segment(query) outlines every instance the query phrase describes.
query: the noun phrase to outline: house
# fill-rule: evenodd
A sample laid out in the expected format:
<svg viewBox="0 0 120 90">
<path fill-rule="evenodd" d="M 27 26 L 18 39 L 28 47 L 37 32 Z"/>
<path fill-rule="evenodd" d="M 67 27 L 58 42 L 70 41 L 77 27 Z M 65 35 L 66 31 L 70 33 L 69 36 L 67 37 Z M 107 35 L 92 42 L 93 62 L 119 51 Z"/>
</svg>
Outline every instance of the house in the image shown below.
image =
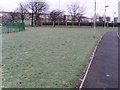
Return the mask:
<svg viewBox="0 0 120 90">
<path fill-rule="evenodd" d="M 105 22 L 104 17 L 99 17 L 99 22 L 104 22 L 104 20 Z M 111 20 L 111 18 L 107 16 L 106 18 L 106 22 L 110 22 Z"/>
<path fill-rule="evenodd" d="M 84 22 L 92 22 L 93 21 L 92 18 L 90 18 L 83 16 L 81 21 Z M 72 21 L 72 15 L 64 15 L 64 19 L 69 22 Z M 75 21 L 78 22 L 77 18 Z"/>
<path fill-rule="evenodd" d="M 104 18 L 103 17 L 99 17 L 99 22 L 103 22 L 104 20 Z"/>
<path fill-rule="evenodd" d="M 117 23 L 118 21 L 118 17 L 114 17 L 114 22 Z"/>
<path fill-rule="evenodd" d="M 106 22 L 110 22 L 111 20 L 111 18 L 110 17 L 106 17 Z"/>
<path fill-rule="evenodd" d="M 82 19 L 83 22 L 92 22 L 94 20 L 92 18 L 84 17 Z"/>
</svg>

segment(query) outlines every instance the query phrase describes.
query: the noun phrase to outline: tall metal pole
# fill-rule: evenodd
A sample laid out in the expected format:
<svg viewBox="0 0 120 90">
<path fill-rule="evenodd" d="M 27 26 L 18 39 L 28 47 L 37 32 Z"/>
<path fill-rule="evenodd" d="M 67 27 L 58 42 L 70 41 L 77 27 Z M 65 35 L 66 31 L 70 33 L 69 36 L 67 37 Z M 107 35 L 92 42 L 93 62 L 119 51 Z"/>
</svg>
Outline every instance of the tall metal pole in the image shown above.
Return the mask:
<svg viewBox="0 0 120 90">
<path fill-rule="evenodd" d="M 96 36 L 96 0 L 95 0 L 95 4 L 94 11 L 94 27 L 93 34 L 93 38 L 97 37 Z"/>
<path fill-rule="evenodd" d="M 105 11 L 104 22 L 104 30 L 106 27 L 106 8 L 105 6 Z"/>
<path fill-rule="evenodd" d="M 59 1 L 59 9 L 61 12 L 60 7 L 60 0 Z M 60 23 L 60 20 L 58 20 L 58 27 Z"/>
<path fill-rule="evenodd" d="M 115 16 L 114 15 L 117 13 L 115 12 L 114 11 L 113 16 L 113 31 L 115 26 L 114 25 L 115 21 L 114 18 Z"/>
<path fill-rule="evenodd" d="M 59 11 L 60 9 L 60 0 L 59 1 Z"/>
<path fill-rule="evenodd" d="M 106 27 L 106 7 L 110 7 L 109 6 L 105 6 L 105 13 L 104 24 L 104 30 Z"/>
</svg>

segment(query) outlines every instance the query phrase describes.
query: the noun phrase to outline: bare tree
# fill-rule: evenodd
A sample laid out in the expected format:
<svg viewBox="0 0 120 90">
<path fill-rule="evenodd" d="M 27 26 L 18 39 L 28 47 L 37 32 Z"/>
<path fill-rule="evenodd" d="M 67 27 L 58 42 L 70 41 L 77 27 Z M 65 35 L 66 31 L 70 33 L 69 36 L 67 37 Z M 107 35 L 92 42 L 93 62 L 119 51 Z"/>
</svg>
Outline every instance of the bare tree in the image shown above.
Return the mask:
<svg viewBox="0 0 120 90">
<path fill-rule="evenodd" d="M 50 12 L 50 19 L 53 23 L 54 28 L 55 26 L 56 21 L 60 21 L 63 17 L 63 12 L 59 10 L 54 10 Z"/>
<path fill-rule="evenodd" d="M 72 25 L 74 25 L 74 21 L 77 20 L 78 20 L 80 26 L 80 22 L 84 14 L 85 10 L 85 8 L 84 7 L 80 7 L 78 2 L 74 3 L 70 4 L 72 5 L 68 5 L 68 11 L 72 17 Z"/>
<path fill-rule="evenodd" d="M 27 13 L 28 12 L 27 7 L 25 4 L 20 3 L 19 6 L 18 10 L 20 17 L 21 21 L 24 22 L 25 16 Z"/>
<path fill-rule="evenodd" d="M 40 19 L 40 15 L 45 12 L 48 8 L 48 4 L 46 2 L 42 1 L 41 1 L 35 0 L 37 1 L 29 1 L 29 2 L 28 6 L 32 13 L 31 12 L 32 21 L 31 22 L 33 27 L 33 22 L 35 25 L 35 27 L 38 23 L 36 22 Z"/>
<path fill-rule="evenodd" d="M 12 21 L 11 16 L 8 14 L 3 14 L 2 17 L 2 23 L 3 25 L 7 23 Z"/>
<path fill-rule="evenodd" d="M 78 21 L 80 27 L 80 23 L 84 17 L 83 14 L 79 13 L 76 15 L 76 18 Z"/>
<path fill-rule="evenodd" d="M 9 14 L 10 16 L 9 20 L 10 18 L 13 23 L 14 23 L 14 22 L 19 20 L 19 13 L 15 11 L 14 12 L 10 12 Z"/>
</svg>

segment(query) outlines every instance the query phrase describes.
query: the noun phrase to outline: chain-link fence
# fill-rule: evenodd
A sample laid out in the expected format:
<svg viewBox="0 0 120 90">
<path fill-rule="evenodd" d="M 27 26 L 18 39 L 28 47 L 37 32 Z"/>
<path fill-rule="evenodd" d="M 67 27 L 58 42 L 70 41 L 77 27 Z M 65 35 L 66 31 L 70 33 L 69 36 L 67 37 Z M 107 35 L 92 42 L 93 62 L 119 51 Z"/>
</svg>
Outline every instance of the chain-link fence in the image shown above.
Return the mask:
<svg viewBox="0 0 120 90">
<path fill-rule="evenodd" d="M 25 31 L 25 23 L 23 22 L 17 22 L 15 23 L 7 23 L 2 25 L 2 33 L 9 33 L 16 32 Z"/>
</svg>

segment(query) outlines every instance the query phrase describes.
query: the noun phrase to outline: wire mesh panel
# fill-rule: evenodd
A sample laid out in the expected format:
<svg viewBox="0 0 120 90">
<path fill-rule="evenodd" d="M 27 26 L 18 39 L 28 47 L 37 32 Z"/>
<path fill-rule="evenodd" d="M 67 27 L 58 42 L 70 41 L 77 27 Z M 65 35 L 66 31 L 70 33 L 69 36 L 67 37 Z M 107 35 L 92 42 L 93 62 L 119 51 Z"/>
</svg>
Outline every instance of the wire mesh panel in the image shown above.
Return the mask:
<svg viewBox="0 0 120 90">
<path fill-rule="evenodd" d="M 20 22 L 16 23 L 7 23 L 2 25 L 2 33 L 7 33 L 18 32 L 26 30 L 25 29 L 25 23 L 23 22 Z"/>
</svg>

